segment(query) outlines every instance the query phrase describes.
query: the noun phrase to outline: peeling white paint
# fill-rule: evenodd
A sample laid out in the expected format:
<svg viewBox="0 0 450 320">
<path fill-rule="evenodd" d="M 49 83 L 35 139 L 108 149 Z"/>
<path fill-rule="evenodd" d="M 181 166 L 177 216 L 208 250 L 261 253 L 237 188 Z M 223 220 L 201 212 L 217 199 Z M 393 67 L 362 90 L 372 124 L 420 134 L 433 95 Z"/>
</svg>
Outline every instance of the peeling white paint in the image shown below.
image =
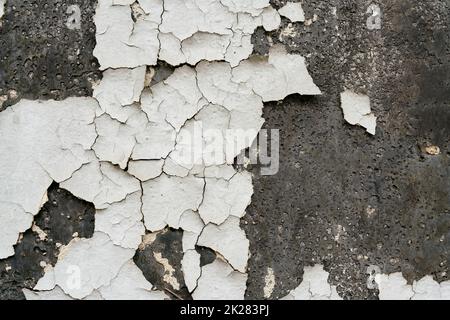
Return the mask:
<svg viewBox="0 0 450 320">
<path fill-rule="evenodd" d="M 141 181 L 147 181 L 155 178 L 161 175 L 163 170 L 164 160 L 143 160 L 141 161 L 130 161 L 128 165 L 128 172 L 136 178 Z"/>
<path fill-rule="evenodd" d="M 111 204 L 124 200 L 129 194 L 142 190 L 139 181 L 110 163 L 106 162 L 99 162 L 92 156 L 89 164 L 83 166 L 73 174 L 71 178 L 61 183 L 59 187 L 66 189 L 74 195 L 80 198 L 93 203 L 97 209 L 105 209 Z"/>
<path fill-rule="evenodd" d="M 250 203 L 253 192 L 252 178 L 250 172 L 238 172 L 229 180 L 210 178 L 205 178 L 205 189 L 203 201 L 198 210 L 203 221 L 207 224 L 211 222 L 220 225 L 231 216 L 242 218 L 245 214 L 245 210 Z"/>
<path fill-rule="evenodd" d="M 193 176 L 189 176 L 184 178 L 176 177 L 171 177 L 164 174 L 157 178 L 143 183 L 143 210 L 145 225 L 148 230 L 153 231 L 164 229 L 167 225 L 175 229 L 179 228 L 180 219 L 182 214 L 188 210 L 197 210 L 201 203 L 203 198 L 204 180 Z"/>
<path fill-rule="evenodd" d="M 184 276 L 185 283 L 190 293 L 194 291 L 197 286 L 198 280 L 200 278 L 201 274 L 200 259 L 200 255 L 194 250 L 189 250 L 185 252 L 182 260 L 182 269 Z"/>
<path fill-rule="evenodd" d="M 107 284 L 98 288 L 82 300 L 162 300 L 169 299 L 167 295 L 160 291 L 155 290 L 152 284 L 147 281 L 139 268 L 135 265 L 133 261 L 129 260 L 122 267 L 116 276 Z M 25 289 L 23 291 L 27 300 L 73 300 L 74 298 L 64 292 L 60 287 L 48 282 L 49 277 L 55 277 L 53 272 L 47 272 L 33 291 Z M 42 283 L 45 279 L 47 283 Z"/>
<path fill-rule="evenodd" d="M 115 69 L 109 69 L 103 72 L 103 77 L 99 84 L 94 89 L 93 96 L 99 103 L 102 111 L 108 114 L 111 118 L 116 119 L 121 122 L 126 122 L 131 115 L 133 109 L 125 107 L 139 101 L 141 94 L 144 87 L 146 71 L 145 66 L 132 69 L 125 68 Z M 101 113 L 97 112 L 97 116 L 101 115 Z"/>
<path fill-rule="evenodd" d="M 297 2 L 289 2 L 279 10 L 278 11 L 280 15 L 285 17 L 289 19 L 292 22 L 303 22 L 305 21 L 305 17 L 303 9 L 301 3 Z"/>
<path fill-rule="evenodd" d="M 69 300 L 74 300 L 70 296 L 66 295 L 63 290 L 59 287 L 55 287 L 53 290 L 45 291 L 34 291 L 26 289 L 22 290 L 25 296 L 26 300 L 54 300 L 58 301 Z"/>
<path fill-rule="evenodd" d="M 155 65 L 157 61 L 159 48 L 158 29 L 161 19 L 161 15 L 163 10 L 162 1 L 138 1 L 141 5 L 142 9 L 147 9 L 138 17 L 135 23 L 132 18 L 132 9 L 129 4 L 111 0 L 99 0 L 94 19 L 97 31 L 96 38 L 97 44 L 94 50 L 94 56 L 96 56 L 100 64 L 100 68 L 104 70 L 108 68 L 134 68 L 146 65 Z"/>
<path fill-rule="evenodd" d="M 325 271 L 321 265 L 316 265 L 313 267 L 305 267 L 304 270 L 303 281 L 297 288 L 293 290 L 285 297 L 281 300 L 343 300 L 339 296 L 336 290 L 336 287 L 331 285 L 328 283 L 329 273 Z"/>
<path fill-rule="evenodd" d="M 277 30 L 281 23 L 280 14 L 265 0 L 238 1 L 234 0 L 209 1 L 199 0 L 98 0 L 95 18 L 97 44 L 94 51 L 103 72 L 102 80 L 94 86 L 93 98 L 74 98 L 59 102 L 32 102 L 24 100 L 0 114 L 0 161 L 6 164 L 0 168 L 0 180 L 11 182 L 8 188 L 0 188 L 0 258 L 11 256 L 20 233 L 31 227 L 33 218 L 46 200 L 46 192 L 53 180 L 79 198 L 93 203 L 96 209 L 95 233 L 92 239 L 73 239 L 66 247 L 62 247 L 56 265 L 45 267 L 45 274 L 35 288 L 36 292 L 24 291 L 28 299 L 56 298 L 67 299 L 167 299 L 163 292 L 155 292 L 131 260 L 136 249 L 154 241 L 156 234 L 145 234 L 145 230 L 158 231 L 168 227 L 183 230 L 183 271 L 186 283 L 194 298 L 227 299 L 244 299 L 249 242 L 239 225 L 253 194 L 252 177 L 249 172 L 237 172 L 232 165 L 236 156 L 252 144 L 264 122 L 262 115 L 263 102 L 281 100 L 291 94 L 321 94 L 308 73 L 304 57 L 289 54 L 280 46 L 273 47 L 268 57 L 250 57 L 253 51 L 251 36 L 260 25 L 267 31 Z M 156 65 L 158 59 L 178 67 L 166 80 L 150 86 L 155 71 L 147 67 Z M 153 256 L 165 269 L 164 281 L 179 289 L 174 267 L 157 251 Z M 213 263 L 200 268 L 200 256 L 195 250 L 196 245 L 208 247 L 216 251 L 219 257 Z M 273 271 L 267 282 L 267 294 L 271 295 L 274 287 Z M 79 29 L 78 20 L 72 18 L 70 28 Z M 291 11 L 293 20 L 300 19 L 298 9 Z"/>
<path fill-rule="evenodd" d="M 191 210 L 186 210 L 182 215 L 180 219 L 180 227 L 183 231 L 183 236 L 182 240 L 183 252 L 187 252 L 189 250 L 194 250 L 197 243 L 199 237 L 205 225 L 198 213 Z"/>
<path fill-rule="evenodd" d="M 145 229 L 142 220 L 143 218 L 141 210 L 141 192 L 139 191 L 127 196 L 123 201 L 112 204 L 105 209 L 101 210 L 97 210 L 95 217 L 95 231 L 100 231 L 106 233 L 111 239 L 115 245 L 136 250 L 142 241 L 142 238 L 145 233 Z"/>
<path fill-rule="evenodd" d="M 317 95 L 322 94 L 320 90 L 314 83 L 306 68 L 305 60 L 302 56 L 287 54 L 283 46 L 275 46 L 270 49 L 269 58 L 256 57 L 243 62 L 233 70 L 233 81 L 240 83 L 251 88 L 251 90 L 261 97 L 264 102 L 281 100 L 290 95 L 296 93 L 303 95 Z"/>
<path fill-rule="evenodd" d="M 412 285 L 407 284 L 407 280 L 403 276 L 401 272 L 388 275 L 382 274 L 378 274 L 374 277 L 379 289 L 379 296 L 380 300 L 450 300 L 450 281 L 439 283 L 434 280 L 432 276 L 426 276 L 417 281 L 414 281 Z"/>
<path fill-rule="evenodd" d="M 62 289 L 67 294 L 74 298 L 79 299 L 85 298 L 95 290 L 103 286 L 110 284 L 111 280 L 116 277 L 123 265 L 134 256 L 134 250 L 120 247 L 115 245 L 107 235 L 101 232 L 95 232 L 91 239 L 74 239 L 65 247 L 60 252 L 57 263 L 51 272 L 54 276 L 54 283 Z"/>
<path fill-rule="evenodd" d="M 116 277 L 111 282 L 109 285 L 99 288 L 98 290 L 102 297 L 107 300 L 164 300 L 169 298 L 166 294 L 161 291 L 156 291 L 151 283 L 147 281 L 142 272 L 134 263 L 133 261 L 128 261 L 121 269 Z"/>
<path fill-rule="evenodd" d="M 246 273 L 247 261 L 249 257 L 249 242 L 244 232 L 240 227 L 240 219 L 235 217 L 229 217 L 226 221 L 219 225 L 209 224 L 205 227 L 198 240 L 198 245 L 211 248 L 221 254 L 231 265 L 235 269 L 243 273 Z"/>
<path fill-rule="evenodd" d="M 192 294 L 193 298 L 196 300 L 243 300 L 245 295 L 246 287 L 247 275 L 234 270 L 225 262 L 218 258 L 214 262 L 203 267 L 200 279 L 198 281 L 198 285 L 196 289 Z"/>
<path fill-rule="evenodd" d="M 38 213 L 47 195 L 47 190 L 53 181 L 61 182 L 68 178 L 85 163 L 89 162 L 89 150 L 94 142 L 96 137 L 93 121 L 97 104 L 95 100 L 88 98 L 72 98 L 61 102 L 51 101 L 44 102 L 23 100 L 15 105 L 0 113 L 0 177 L 0 181 L 8 181 L 0 189 L 0 258 L 5 258 L 14 254 L 13 246 L 17 241 L 20 233 L 25 231 L 31 227 L 33 216 Z"/>
<path fill-rule="evenodd" d="M 343 110 L 345 119 L 349 124 L 354 125 L 358 125 L 365 128 L 369 134 L 375 135 L 376 133 L 377 117 L 373 114 L 371 110 L 370 99 L 368 96 L 354 93 L 354 92 L 347 90 L 341 93 L 341 106 Z"/>
<path fill-rule="evenodd" d="M 0 0 L 0 20 L 3 16 L 5 11 L 4 12 L 5 8 L 6 0 Z M 0 22 L 0 28 L 1 26 L 1 20 Z"/>
</svg>

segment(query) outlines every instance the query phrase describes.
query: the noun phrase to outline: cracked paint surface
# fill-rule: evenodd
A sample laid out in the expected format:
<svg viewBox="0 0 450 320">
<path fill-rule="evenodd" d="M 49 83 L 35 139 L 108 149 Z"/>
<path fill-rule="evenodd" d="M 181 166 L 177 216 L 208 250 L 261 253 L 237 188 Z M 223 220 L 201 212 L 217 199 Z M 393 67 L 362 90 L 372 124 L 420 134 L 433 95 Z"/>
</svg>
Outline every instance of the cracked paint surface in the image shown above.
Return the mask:
<svg viewBox="0 0 450 320">
<path fill-rule="evenodd" d="M 99 0 L 94 20 L 97 28 L 95 54 L 103 71 L 103 79 L 94 85 L 93 98 L 73 98 L 61 101 L 21 101 L 1 114 L 3 149 L 2 179 L 15 182 L 2 190 L 2 217 L 3 236 L 1 257 L 6 258 L 14 253 L 12 249 L 20 233 L 30 228 L 33 218 L 43 204 L 48 186 L 54 181 L 75 196 L 92 203 L 96 209 L 95 233 L 91 239 L 75 238 L 61 249 L 56 264 L 49 267 L 34 289 L 40 291 L 61 290 L 71 298 L 84 299 L 96 293 L 101 297 L 115 298 L 114 288 L 127 276 L 135 278 L 133 265 L 126 267 L 141 243 L 146 230 L 156 233 L 168 227 L 187 231 L 183 235 L 184 257 L 182 261 L 183 273 L 193 297 L 204 297 L 215 278 L 223 283 L 223 290 L 212 294 L 212 298 L 243 297 L 245 292 L 246 270 L 249 255 L 248 240 L 239 225 L 254 192 L 250 173 L 235 171 L 232 166 L 235 157 L 252 143 L 264 121 L 262 117 L 263 102 L 279 100 L 291 94 L 321 94 L 309 75 L 303 57 L 288 54 L 280 47 L 273 48 L 268 57 L 248 59 L 252 51 L 250 36 L 259 25 L 269 31 L 276 29 L 280 21 L 278 14 L 266 1 L 258 1 L 251 6 L 234 2 L 190 1 L 181 6 L 170 0 L 154 0 L 126 1 Z M 249 139 L 241 140 L 238 133 L 224 135 L 218 157 L 195 149 L 208 143 L 207 133 L 211 128 L 223 133 L 235 129 L 253 130 Z M 148 87 L 147 66 L 156 65 L 158 58 L 174 65 L 187 64 L 177 68 L 164 80 Z M 165 269 L 163 279 L 179 292 L 181 286 L 174 276 L 175 269 L 161 253 L 153 252 L 153 258 Z M 200 256 L 195 250 L 196 246 L 211 248 L 223 258 L 200 268 Z M 181 54 L 177 63 L 166 60 L 163 53 L 177 51 L 166 47 L 177 42 Z M 10 151 L 23 153 L 24 164 L 13 160 Z M 15 147 L 17 136 L 10 133 L 20 133 L 20 150 Z M 190 138 L 199 127 L 201 133 L 193 142 Z M 37 132 L 41 133 L 41 144 L 33 142 Z M 226 143 L 237 144 L 231 151 L 224 149 Z M 30 158 L 25 152 L 33 152 L 35 156 Z M 27 183 L 31 172 L 33 184 Z M 128 290 L 137 290 L 133 284 Z"/>
<path fill-rule="evenodd" d="M 252 295 L 266 298 L 305 299 L 340 299 L 347 296 L 331 276 L 330 264 L 309 266 L 298 267 L 297 288 L 292 284 L 280 294 L 280 274 L 278 265 L 267 263 L 256 271 L 264 273 L 257 282 L 254 277 L 254 266 L 265 253 L 254 251 L 255 239 L 261 230 L 255 220 L 254 207 L 260 205 L 260 177 L 255 190 L 255 174 L 235 165 L 235 158 L 253 143 L 265 121 L 264 106 L 272 106 L 292 95 L 305 95 L 314 101 L 329 87 L 320 80 L 320 90 L 307 69 L 306 54 L 293 50 L 299 29 L 322 24 L 323 17 L 304 9 L 298 2 L 260 0 L 246 1 L 223 0 L 219 1 L 192 0 L 180 2 L 173 0 L 99 0 L 95 4 L 95 48 L 91 47 L 102 74 L 90 78 L 83 94 L 89 97 L 67 98 L 63 94 L 51 93 L 56 100 L 43 100 L 42 92 L 26 99 L 9 84 L 0 86 L 1 99 L 6 109 L 0 113 L 0 178 L 8 184 L 0 190 L 0 259 L 5 259 L 4 271 L 12 270 L 11 262 L 24 246 L 33 241 L 48 242 L 52 234 L 37 223 L 37 218 L 50 202 L 52 186 L 56 183 L 62 191 L 90 205 L 95 214 L 90 234 L 77 229 L 57 244 L 53 259 L 39 261 L 38 282 L 21 284 L 26 299 L 243 299 Z M 409 284 L 403 276 L 394 274 L 375 276 L 379 299 L 392 298 L 393 291 L 408 299 L 448 299 L 448 282 L 437 282 L 428 275 Z M 341 90 L 340 100 L 346 122 L 366 128 L 374 136 L 377 119 L 371 111 L 371 97 Z M 352 226 L 339 220 L 328 226 L 326 237 L 343 248 L 353 233 Z M 69 30 L 85 30 L 87 22 L 77 18 L 78 10 L 85 10 L 84 1 L 77 1 L 77 6 L 68 8 L 66 25 Z M 422 147 L 429 157 L 442 155 L 439 147 L 429 143 Z M 378 214 L 377 204 L 370 204 L 363 209 L 369 220 Z M 266 207 L 285 218 L 284 209 L 273 210 L 273 204 Z M 370 11 L 374 19 L 381 16 L 379 7 Z M 380 30 L 377 19 L 371 26 L 370 31 Z M 329 14 L 336 16 L 341 12 L 334 6 Z M 244 138 L 238 129 L 246 129 L 250 134 Z M 264 287 L 254 295 L 259 280 Z M 301 158 L 310 151 L 301 149 L 298 154 Z M 313 128 L 322 127 L 317 118 Z M 281 230 L 273 239 L 282 239 Z M 354 252 L 361 261 L 367 258 Z M 214 140 L 218 132 L 222 139 Z M 387 126 L 382 117 L 381 126 Z"/>
</svg>

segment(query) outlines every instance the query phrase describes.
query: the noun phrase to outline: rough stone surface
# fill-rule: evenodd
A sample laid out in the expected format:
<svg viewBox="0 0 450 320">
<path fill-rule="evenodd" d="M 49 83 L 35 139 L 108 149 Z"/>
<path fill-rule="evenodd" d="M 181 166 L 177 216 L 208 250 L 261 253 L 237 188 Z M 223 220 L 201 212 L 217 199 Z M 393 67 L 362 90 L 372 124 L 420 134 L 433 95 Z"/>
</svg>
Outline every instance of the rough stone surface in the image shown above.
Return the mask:
<svg viewBox="0 0 450 320">
<path fill-rule="evenodd" d="M 250 242 L 251 252 L 247 298 L 262 298 L 267 266 L 274 270 L 276 282 L 272 298 L 282 297 L 301 283 L 304 265 L 323 264 L 338 292 L 345 299 L 376 299 L 379 292 L 367 288 L 367 266 L 376 265 L 386 274 L 401 271 L 410 284 L 426 275 L 432 275 L 437 282 L 448 280 L 450 209 L 449 161 L 450 153 L 449 73 L 450 69 L 449 40 L 449 3 L 440 1 L 377 1 L 383 12 L 383 24 L 381 30 L 367 30 L 366 21 L 369 16 L 366 11 L 372 1 L 337 1 L 308 1 L 303 4 L 307 20 L 317 14 L 318 20 L 308 25 L 283 23 L 282 30 L 270 34 L 272 41 L 284 43 L 290 51 L 307 56 L 308 70 L 323 93 L 320 97 L 290 97 L 282 103 L 267 103 L 264 110 L 265 128 L 281 128 L 280 171 L 276 176 L 258 176 L 255 169 L 254 186 L 255 192 L 243 224 Z M 363 128 L 351 128 L 345 124 L 340 107 L 340 93 L 346 88 L 368 95 L 378 118 L 378 131 L 375 137 L 363 134 Z M 267 53 L 267 34 L 257 32 L 253 38 L 256 52 Z M 428 146 L 437 146 L 443 151 L 433 156 L 421 151 Z M 273 5 L 279 8 L 286 2 L 274 0 Z"/>
<path fill-rule="evenodd" d="M 59 0 L 40 1 L 32 0 L 7 0 L 5 7 L 5 14 L 1 20 L 0 35 L 0 96 L 8 95 L 7 100 L 2 107 L 0 102 L 0 110 L 22 98 L 33 99 L 53 99 L 60 100 L 73 96 L 90 96 L 92 92 L 92 83 L 101 77 L 98 67 L 97 59 L 93 56 L 93 50 L 95 46 L 95 26 L 93 20 L 93 15 L 97 4 L 97 0 L 74 0 L 69 3 Z M 81 13 L 81 30 L 72 30 L 66 27 L 66 23 L 71 16 L 65 12 L 71 4 L 79 6 Z"/>
</svg>

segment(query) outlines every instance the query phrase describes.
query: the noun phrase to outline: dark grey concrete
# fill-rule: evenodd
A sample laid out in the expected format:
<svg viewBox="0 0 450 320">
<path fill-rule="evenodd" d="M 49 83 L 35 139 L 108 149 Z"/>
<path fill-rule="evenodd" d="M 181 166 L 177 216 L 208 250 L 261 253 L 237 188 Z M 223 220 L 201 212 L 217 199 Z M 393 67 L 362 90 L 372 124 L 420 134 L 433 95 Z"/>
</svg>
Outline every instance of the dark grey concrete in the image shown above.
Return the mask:
<svg viewBox="0 0 450 320">
<path fill-rule="evenodd" d="M 28 0 L 6 0 L 5 14 L 2 19 L 2 26 L 0 30 L 0 96 L 7 94 L 11 90 L 15 90 L 18 94 L 17 99 L 11 99 L 2 107 L 6 107 L 22 98 L 33 99 L 51 99 L 60 100 L 72 96 L 92 96 L 91 82 L 100 78 L 101 74 L 98 70 L 98 62 L 92 55 L 95 44 L 95 25 L 92 18 L 97 4 L 97 0 L 73 0 L 69 2 L 60 0 L 48 0 L 44 1 Z M 79 5 L 81 12 L 81 30 L 71 30 L 65 25 L 70 15 L 65 12 L 70 5 Z"/>
<path fill-rule="evenodd" d="M 372 1 L 304 1 L 307 19 L 317 14 L 319 19 L 311 25 L 294 24 L 298 35 L 291 39 L 286 37 L 283 42 L 291 51 L 306 56 L 311 75 L 324 94 L 320 97 L 289 96 L 284 102 L 265 105 L 266 129 L 281 129 L 280 173 L 262 178 L 255 169 L 255 193 L 243 225 L 251 244 L 250 271 L 247 298 L 262 298 L 267 267 L 274 268 L 276 285 L 272 298 L 282 297 L 300 284 L 304 265 L 324 264 L 330 274 L 330 282 L 338 286 L 338 292 L 346 299 L 377 298 L 377 290 L 367 290 L 367 266 L 377 264 L 385 274 L 401 270 L 409 282 L 431 273 L 438 282 L 448 280 L 450 221 L 450 68 L 449 37 L 450 1 L 377 1 L 384 13 L 382 30 L 366 30 L 367 8 Z M 361 128 L 348 125 L 343 119 L 339 95 L 345 88 L 370 95 L 373 112 L 379 117 L 377 135 L 373 138 Z M 267 52 L 267 35 L 260 31 L 255 37 L 256 51 Z M 439 146 L 442 154 L 436 156 L 426 155 L 422 148 L 428 144 Z M 269 35 L 275 43 L 279 42 L 278 31 Z M 338 18 L 332 15 L 331 6 L 337 7 Z M 339 225 L 345 228 L 338 242 Z M 286 1 L 274 1 L 277 6 Z"/>
<path fill-rule="evenodd" d="M 146 279 L 153 284 L 155 288 L 165 291 L 166 294 L 174 299 L 192 299 L 192 298 L 185 284 L 181 266 L 181 262 L 183 257 L 182 240 L 183 231 L 168 229 L 165 230 L 157 234 L 155 240 L 151 243 L 144 246 L 140 246 L 135 255 L 134 260 L 136 264 L 142 271 Z M 167 259 L 168 263 L 176 270 L 173 276 L 177 281 L 179 285 L 179 288 L 174 288 L 171 284 L 164 280 L 164 276 L 167 275 L 167 269 L 155 258 L 155 254 L 161 254 L 162 259 Z"/>
</svg>

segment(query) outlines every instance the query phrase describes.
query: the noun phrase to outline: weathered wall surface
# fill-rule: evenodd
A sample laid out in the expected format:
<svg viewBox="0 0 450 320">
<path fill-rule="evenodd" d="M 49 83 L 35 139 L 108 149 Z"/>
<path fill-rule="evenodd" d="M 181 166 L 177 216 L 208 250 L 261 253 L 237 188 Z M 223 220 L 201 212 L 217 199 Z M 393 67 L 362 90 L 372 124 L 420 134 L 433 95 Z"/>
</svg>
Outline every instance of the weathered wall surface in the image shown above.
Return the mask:
<svg viewBox="0 0 450 320">
<path fill-rule="evenodd" d="M 338 287 L 339 294 L 347 298 L 377 298 L 377 290 L 367 290 L 367 268 L 371 265 L 379 266 L 384 274 L 401 271 L 410 282 L 431 273 L 438 281 L 448 280 L 450 209 L 450 107 L 449 1 L 377 1 L 383 12 L 381 30 L 368 30 L 365 25 L 369 16 L 366 11 L 372 1 L 304 1 L 307 18 L 317 15 L 318 19 L 309 26 L 295 25 L 286 37 L 282 32 L 290 27 L 286 20 L 281 30 L 270 35 L 274 42 L 282 42 L 292 51 L 308 56 L 308 68 L 324 95 L 312 98 L 290 97 L 282 103 L 270 103 L 264 108 L 265 128 L 281 128 L 280 172 L 276 175 L 255 178 L 255 193 L 244 224 L 251 243 L 250 275 L 248 297 L 262 297 L 267 267 L 273 268 L 277 281 L 272 297 L 282 297 L 302 280 L 303 266 L 320 263 L 331 273 L 330 282 Z M 349 89 L 369 95 L 378 124 L 376 136 L 372 137 L 361 128 L 352 127 L 345 123 L 340 108 L 340 92 Z M 256 50 L 266 51 L 267 36 L 262 32 L 256 40 Z M 440 154 L 430 155 L 425 149 L 429 146 L 439 146 Z"/>
<path fill-rule="evenodd" d="M 201 234 L 206 228 L 192 222 L 178 226 L 166 218 L 163 229 L 155 226 L 145 214 L 145 192 L 162 190 L 150 183 L 161 171 L 150 179 L 132 172 L 129 159 L 115 162 L 114 170 L 120 168 L 138 178 L 140 186 L 118 201 L 100 203 L 74 191 L 77 187 L 51 177 L 53 182 L 47 193 L 49 199 L 34 218 L 33 228 L 21 231 L 13 255 L 0 261 L 0 299 L 22 299 L 26 288 L 26 297 L 60 298 L 68 294 L 73 298 L 118 298 L 114 288 L 128 278 L 131 298 L 139 285 L 152 293 L 144 298 L 203 298 L 212 281 L 227 289 L 231 276 L 237 288 L 231 297 L 276 299 L 285 297 L 306 298 L 376 299 L 385 297 L 385 284 L 408 291 L 405 297 L 410 298 L 423 291 L 421 285 L 426 282 L 443 298 L 448 297 L 448 272 L 450 219 L 450 1 L 428 1 L 304 0 L 304 21 L 293 22 L 285 16 L 272 32 L 266 24 L 249 33 L 255 55 L 267 56 L 271 48 L 281 45 L 289 54 L 305 56 L 309 73 L 322 94 L 313 96 L 300 90 L 284 99 L 264 103 L 263 116 L 265 129 L 280 129 L 280 168 L 276 175 L 262 176 L 257 165 L 236 169 L 239 174 L 248 170 L 253 178 L 253 197 L 240 223 L 251 248 L 247 266 L 240 269 L 239 257 L 227 256 L 212 235 L 240 244 L 245 242 L 234 223 L 239 217 L 231 216 L 224 230 L 212 230 L 206 240 L 194 241 L 194 249 L 185 250 L 186 234 Z M 0 107 L 4 112 L 24 99 L 44 101 L 53 99 L 64 102 L 70 97 L 96 97 L 94 86 L 117 66 L 101 67 L 105 59 L 95 57 L 96 37 L 107 33 L 95 25 L 96 1 L 74 0 L 70 3 L 57 0 L 47 2 L 6 0 L 0 31 Z M 90 295 L 63 287 L 65 294 L 47 283 L 50 271 L 65 253 L 75 261 L 77 249 L 87 245 L 94 250 L 116 250 L 97 234 L 100 223 L 106 233 L 103 211 L 117 204 L 123 212 L 134 212 L 132 198 L 140 199 L 138 214 L 146 227 L 134 232 L 142 240 L 139 246 L 126 246 L 113 235 L 123 229 L 109 229 L 115 247 L 124 248 L 123 266 L 114 273 L 112 286 L 98 285 Z M 341 107 L 341 93 L 347 90 L 368 96 L 377 125 L 375 136 L 345 121 Z M 170 77 L 178 65 L 167 61 L 171 55 L 165 52 L 167 62 L 146 63 L 145 88 L 152 88 Z M 182 273 L 187 251 L 194 262 L 188 269 L 194 273 L 203 268 L 203 277 Z M 131 5 L 134 24 L 148 14 L 125 0 L 119 6 Z M 193 51 L 180 65 L 198 65 Z M 304 297 L 302 285 L 323 288 Z M 281 9 L 288 1 L 271 0 L 272 8 Z M 382 276 L 402 272 L 396 287 L 392 279 Z M 146 104 L 135 97 L 138 80 L 136 76 L 132 102 Z M 211 54 L 202 59 L 231 61 L 226 54 L 220 60 Z M 105 112 L 126 124 L 113 109 Z M 76 10 L 67 11 L 70 5 L 79 5 L 79 22 Z M 107 159 L 96 150 L 96 156 L 103 162 L 116 160 Z M 205 189 L 201 201 L 194 209 L 200 209 L 205 203 Z M 108 133 L 101 133 L 97 124 L 96 135 L 106 137 Z M 9 182 L 1 180 L 1 187 L 6 190 Z M 160 34 L 160 61 L 163 41 Z M 241 180 L 233 189 L 245 185 Z M 216 279 L 211 274 L 227 275 Z M 181 174 L 172 168 L 173 176 Z M 47 278 L 35 287 L 45 274 Z"/>
</svg>

